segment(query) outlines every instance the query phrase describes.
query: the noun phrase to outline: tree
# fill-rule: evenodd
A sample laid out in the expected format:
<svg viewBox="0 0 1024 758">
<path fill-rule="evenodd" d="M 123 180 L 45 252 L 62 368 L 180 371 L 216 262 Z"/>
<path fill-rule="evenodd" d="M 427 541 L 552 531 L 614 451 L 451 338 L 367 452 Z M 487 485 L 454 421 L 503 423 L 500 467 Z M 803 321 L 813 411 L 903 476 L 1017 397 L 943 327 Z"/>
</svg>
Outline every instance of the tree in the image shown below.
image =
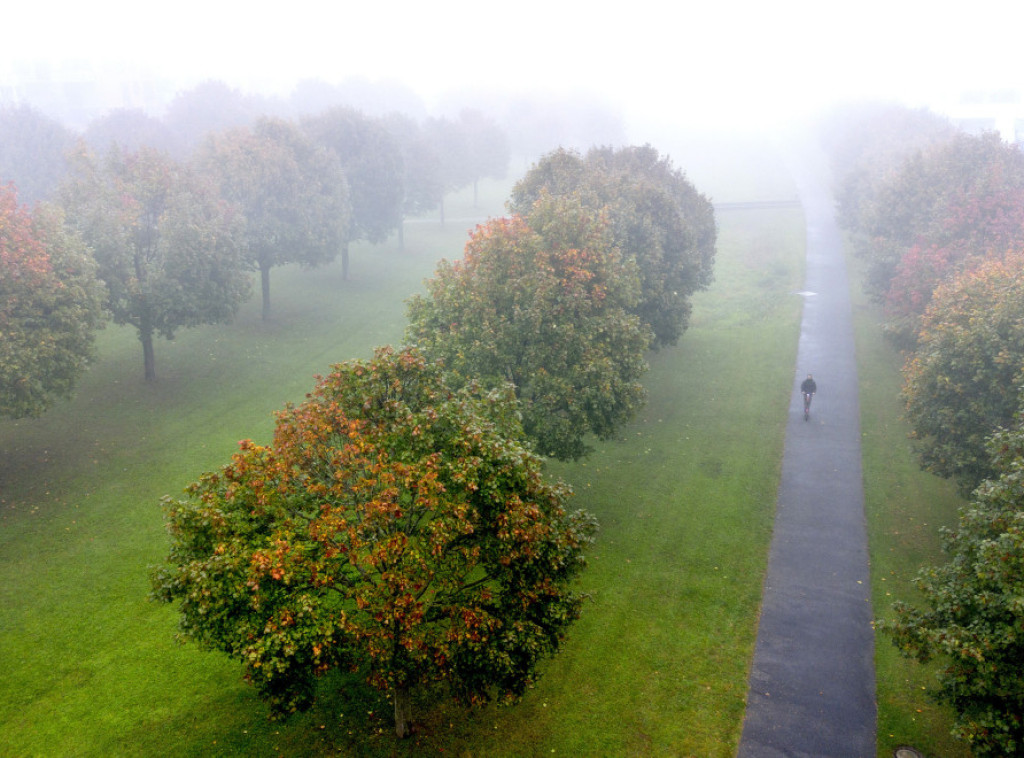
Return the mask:
<svg viewBox="0 0 1024 758">
<path fill-rule="evenodd" d="M 441 203 L 443 192 L 440 164 L 437 152 L 428 140 L 421 126 L 414 120 L 401 114 L 393 113 L 383 118 L 382 122 L 396 141 L 402 154 L 404 196 L 403 197 L 403 219 L 411 215 L 418 215 L 437 208 Z M 404 224 L 400 223 L 398 227 L 400 245 L 404 246 Z"/>
<path fill-rule="evenodd" d="M 863 205 L 859 231 L 855 237 L 856 252 L 868 262 L 866 288 L 872 296 L 883 302 L 888 293 L 898 297 L 898 291 L 890 292 L 904 256 L 913 248 L 949 248 L 958 263 L 966 254 L 979 255 L 992 251 L 991 244 L 1020 243 L 1023 233 L 1007 222 L 1006 212 L 1019 202 L 1024 185 L 1024 154 L 992 133 L 978 137 L 961 134 L 916 153 L 892 172 Z"/>
<path fill-rule="evenodd" d="M 43 200 L 51 200 L 68 171 L 66 153 L 73 148 L 75 139 L 71 132 L 61 124 L 31 107 L 22 105 L 0 107 L 0 185 L 11 181 L 17 187 L 20 201 L 30 205 Z"/>
<path fill-rule="evenodd" d="M 69 397 L 79 377 L 93 356 L 94 331 L 102 324 L 102 289 L 95 276 L 95 267 L 80 240 L 64 232 L 60 216 L 56 208 L 39 206 L 31 213 L 19 206 L 13 185 L 0 186 L 0 416 L 15 418 L 38 416 L 60 398 Z"/>
<path fill-rule="evenodd" d="M 115 145 L 122 151 L 134 152 L 144 147 L 152 148 L 175 154 L 183 152 L 175 136 L 166 124 L 150 115 L 140 108 L 118 108 L 90 121 L 83 134 L 83 139 L 95 153 L 102 154 Z"/>
<path fill-rule="evenodd" d="M 654 348 L 676 344 L 689 323 L 690 295 L 711 285 L 717 232 L 713 206 L 667 158 L 662 158 L 652 146 L 592 149 L 584 158 L 575 152 L 559 149 L 541 159 L 515 187 L 508 207 L 514 212 L 524 213 L 543 191 L 562 196 L 579 196 L 592 207 L 606 212 L 611 222 L 615 242 L 626 258 L 636 262 L 640 278 L 640 298 L 632 311 L 654 331 Z"/>
<path fill-rule="evenodd" d="M 442 382 L 441 370 L 413 350 L 382 349 L 369 361 L 338 364 L 301 405 L 280 412 L 272 447 L 243 442 L 229 465 L 189 486 L 185 501 L 167 501 L 172 545 L 167 566 L 153 574 L 155 597 L 179 604 L 183 636 L 242 661 L 247 678 L 278 713 L 306 707 L 315 695 L 316 677 L 335 668 L 367 671 L 369 684 L 387 692 L 394 703 L 398 737 L 410 733 L 409 694 L 417 685 L 444 681 L 457 698 L 476 703 L 495 695 L 504 702 L 519 698 L 535 677 L 538 661 L 557 652 L 566 627 L 578 616 L 582 598 L 568 586 L 583 566 L 582 552 L 595 526 L 586 513 L 566 513 L 567 487 L 543 481 L 540 462 L 515 442 L 520 434 L 508 393 L 451 392 Z"/>
<path fill-rule="evenodd" d="M 492 220 L 473 231 L 461 261 L 441 261 L 425 295 L 410 300 L 408 339 L 431 357 L 443 361 L 456 382 L 478 381 L 490 389 L 511 381 L 522 410 L 524 430 L 539 454 L 564 459 L 578 459 L 589 451 L 584 439 L 589 433 L 608 440 L 645 400 L 639 379 L 647 368 L 643 356 L 650 342 L 650 333 L 630 311 L 636 305 L 638 290 L 636 267 L 621 259 L 604 216 L 570 198 L 555 198 L 544 194 L 526 215 Z"/>
<path fill-rule="evenodd" d="M 270 317 L 270 272 L 273 267 L 291 263 L 313 267 L 333 261 L 346 244 L 350 214 L 347 184 L 339 162 L 334 154 L 316 145 L 287 121 L 261 118 L 251 129 L 243 127 L 210 136 L 199 155 L 201 169 L 214 177 L 222 197 L 238 206 L 245 217 L 245 231 L 239 241 L 251 265 L 260 272 L 264 321 Z"/>
<path fill-rule="evenodd" d="M 382 123 L 349 108 L 339 107 L 302 121 L 302 128 L 319 144 L 333 151 L 338 156 L 348 181 L 352 210 L 348 241 L 364 240 L 374 244 L 381 243 L 402 223 L 404 197 L 402 156 L 398 144 Z M 348 278 L 348 250 L 346 245 L 342 252 L 344 278 Z"/>
<path fill-rule="evenodd" d="M 179 93 L 169 105 L 162 122 L 176 139 L 176 151 L 172 153 L 173 157 L 183 160 L 188 158 L 193 150 L 201 144 L 209 134 L 252 124 L 268 109 L 256 97 L 245 94 L 220 80 L 207 80 L 187 91 Z"/>
<path fill-rule="evenodd" d="M 510 157 L 510 146 L 508 136 L 494 121 L 476 109 L 465 109 L 460 113 L 458 123 L 465 135 L 467 172 L 471 177 L 474 195 L 474 208 L 478 201 L 478 183 L 482 178 L 503 179 L 506 174 Z"/>
<path fill-rule="evenodd" d="M 936 658 L 943 662 L 935 697 L 953 708 L 955 717 L 953 733 L 968 742 L 974 755 L 1000 757 L 1024 753 L 1024 680 L 1021 676 L 1021 663 L 1024 658 L 1024 433 L 1019 428 L 997 434 L 990 443 L 991 468 L 999 477 L 982 484 L 975 493 L 973 503 L 961 509 L 956 529 L 943 529 L 944 548 L 949 562 L 922 570 L 915 581 L 922 594 L 923 610 L 902 602 L 894 605 L 895 617 L 878 625 L 905 656 L 924 662 Z"/>
<path fill-rule="evenodd" d="M 1024 383 L 1024 253 L 1015 253 L 989 261 L 938 288 L 924 316 L 917 349 L 904 368 L 904 393 L 907 417 L 911 425 L 923 466 L 938 475 L 955 479 L 966 493 L 994 474 L 985 447 L 987 438 L 1001 428 L 1009 427 L 1019 406 L 1019 392 Z"/>
<path fill-rule="evenodd" d="M 76 156 L 75 175 L 63 191 L 69 222 L 94 251 L 100 278 L 107 284 L 109 309 L 116 324 L 130 324 L 137 329 L 143 349 L 145 378 L 149 381 L 156 379 L 153 335 L 172 339 L 177 329 L 230 321 L 252 289 L 237 242 L 240 232 L 240 216 L 221 200 L 203 178 L 156 150 L 144 149 L 132 154 L 111 150 L 101 165 L 85 150 Z"/>
</svg>

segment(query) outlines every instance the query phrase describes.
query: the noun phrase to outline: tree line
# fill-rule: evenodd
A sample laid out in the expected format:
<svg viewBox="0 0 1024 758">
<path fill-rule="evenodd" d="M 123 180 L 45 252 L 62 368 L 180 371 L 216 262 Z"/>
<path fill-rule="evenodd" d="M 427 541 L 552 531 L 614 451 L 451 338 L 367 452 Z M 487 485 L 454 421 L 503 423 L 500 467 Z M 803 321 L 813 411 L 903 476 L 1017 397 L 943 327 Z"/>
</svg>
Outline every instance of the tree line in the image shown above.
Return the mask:
<svg viewBox="0 0 1024 758">
<path fill-rule="evenodd" d="M 372 360 L 338 363 L 301 404 L 281 411 L 271 445 L 243 441 L 229 464 L 190 486 L 184 499 L 166 498 L 172 552 L 152 577 L 155 597 L 179 605 L 182 636 L 240 660 L 247 678 L 278 715 L 308 707 L 324 674 L 331 671 L 354 672 L 391 699 L 399 738 L 412 730 L 412 701 L 441 687 L 462 703 L 515 702 L 536 678 L 538 663 L 557 652 L 583 601 L 574 584 L 597 523 L 586 512 L 569 510 L 570 488 L 543 478 L 543 457 L 573 460 L 587 454 L 589 438 L 609 439 L 641 406 L 647 350 L 676 343 L 686 328 L 690 296 L 710 284 L 717 231 L 711 205 L 667 159 L 648 146 L 557 151 L 542 158 L 514 188 L 507 214 L 473 230 L 461 259 L 440 263 L 424 294 L 410 300 L 406 346 L 378 348 Z"/>
<path fill-rule="evenodd" d="M 77 139 L 29 107 L 0 110 L 0 198 L 8 224 L 2 230 L 3 257 L 4 319 L 0 333 L 6 378 L 0 389 L 0 416 L 35 416 L 69 392 L 92 356 L 93 332 L 105 316 L 139 331 L 146 380 L 156 378 L 154 338 L 171 338 L 182 328 L 229 321 L 251 293 L 250 271 L 258 272 L 265 321 L 271 314 L 271 270 L 282 265 L 319 266 L 340 258 L 347 279 L 349 243 L 361 240 L 376 244 L 401 231 L 404 217 L 442 208 L 444 195 L 488 177 L 503 177 L 509 160 L 508 138 L 491 119 L 467 109 L 457 119 L 435 118 L 419 122 L 400 114 L 375 119 L 342 105 L 297 121 L 267 116 L 246 120 L 223 107 L 214 123 L 202 118 L 216 85 L 192 106 L 188 123 L 217 127 L 203 133 L 173 132 L 161 122 L 140 112 L 110 114 Z M 25 270 L 43 269 L 65 296 L 54 301 Z M 45 335 L 63 323 L 60 350 L 52 349 Z M 68 270 L 71 250 L 92 260 Z M 23 199 L 32 199 L 35 209 L 21 206 Z"/>
<path fill-rule="evenodd" d="M 1018 672 L 1024 651 L 1024 491 L 1020 484 L 1024 450 L 1024 153 L 995 134 L 967 135 L 929 111 L 885 106 L 841 114 L 833 124 L 829 143 L 837 185 L 838 217 L 847 231 L 855 254 L 865 262 L 865 289 L 883 308 L 885 333 L 905 355 L 903 400 L 922 467 L 954 481 L 973 501 L 961 510 L 957 526 L 942 533 L 949 563 L 924 569 L 916 580 L 926 608 L 897 604 L 894 619 L 880 624 L 904 654 L 923 661 L 936 657 L 944 662 L 936 695 L 955 711 L 955 733 L 969 743 L 976 755 L 1016 755 L 1024 751 L 1024 686 Z"/>
</svg>

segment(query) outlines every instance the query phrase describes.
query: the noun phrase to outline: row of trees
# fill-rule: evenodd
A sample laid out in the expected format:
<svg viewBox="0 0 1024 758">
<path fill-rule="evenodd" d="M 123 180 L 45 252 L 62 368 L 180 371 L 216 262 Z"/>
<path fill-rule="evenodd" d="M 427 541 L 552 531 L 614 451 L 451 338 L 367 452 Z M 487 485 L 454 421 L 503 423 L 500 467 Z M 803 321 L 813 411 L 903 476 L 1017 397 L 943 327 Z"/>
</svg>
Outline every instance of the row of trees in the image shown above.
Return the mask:
<svg viewBox="0 0 1024 758">
<path fill-rule="evenodd" d="M 336 108 L 298 122 L 270 118 L 209 133 L 184 160 L 149 144 L 123 148 L 118 130 L 107 132 L 110 141 L 97 151 L 81 140 L 0 140 L 14 160 L 6 164 L 17 176 L 60 180 L 56 188 L 33 186 L 35 195 L 50 193 L 61 210 L 40 212 L 66 221 L 62 238 L 40 232 L 33 237 L 36 259 L 61 258 L 63 246 L 85 247 L 96 264 L 75 274 L 102 282 L 107 311 L 116 323 L 135 326 L 142 345 L 146 380 L 155 379 L 154 337 L 172 338 L 179 329 L 230 320 L 251 291 L 249 271 L 259 271 L 265 320 L 271 316 L 270 273 L 280 265 L 320 266 L 341 255 L 343 274 L 347 279 L 349 243 L 360 240 L 379 244 L 401 228 L 405 215 L 441 207 L 444 194 L 484 178 L 502 176 L 508 161 L 507 141 L 497 128 L 477 113 L 465 112 L 457 122 L 437 118 L 423 125 L 399 115 L 373 120 L 349 108 Z M 72 388 L 76 372 L 63 371 L 60 380 L 39 373 L 47 364 L 44 322 L 54 307 L 40 304 L 36 320 L 21 317 L 21 330 L 38 329 L 12 345 L 17 330 L 0 321 L 0 348 L 28 356 L 34 343 L 41 355 L 6 364 L 12 378 L 1 387 L 3 416 L 36 415 Z M 58 132 L 28 108 L 0 113 L 0 132 L 51 135 Z M 87 357 L 98 320 L 67 317 L 67 339 L 78 343 L 77 353 Z M 139 127 L 140 116 L 118 122 L 127 136 L 156 133 Z M 6 206 L 18 206 L 13 183 L 3 190 Z M 54 386 L 52 391 L 35 391 L 27 403 L 24 388 Z M 13 267 L 29 259 L 11 254 L 6 265 Z M 13 302 L 0 301 L 0 316 L 14 308 Z M 78 373 L 88 363 L 85 357 L 75 363 Z M 70 315 L 77 304 L 63 303 Z M 59 163 L 46 160 L 59 152 Z"/>
<path fill-rule="evenodd" d="M 530 684 L 542 659 L 556 652 L 582 601 L 572 586 L 595 526 L 587 514 L 567 512 L 568 488 L 541 480 L 541 455 L 571 460 L 585 454 L 587 436 L 610 437 L 643 400 L 644 355 L 651 344 L 674 344 L 685 329 L 689 295 L 710 283 L 716 233 L 711 206 L 665 158 L 649 147 L 549 154 L 515 188 L 509 214 L 473 230 L 461 261 L 441 263 L 425 294 L 410 302 L 409 348 L 380 348 L 372 361 L 339 364 L 302 404 L 280 413 L 272 446 L 244 442 L 230 464 L 190 487 L 185 500 L 168 501 L 172 548 L 166 566 L 153 576 L 155 596 L 180 605 L 183 636 L 241 660 L 247 676 L 278 713 L 309 705 L 319 676 L 332 669 L 360 671 L 393 701 L 397 735 L 409 733 L 413 690 L 440 682 L 462 701 L 516 700 Z"/>
<path fill-rule="evenodd" d="M 953 131 L 947 123 L 927 113 L 892 109 L 876 111 L 858 123 L 861 158 L 840 169 L 840 213 L 858 255 L 867 262 L 867 291 L 885 307 L 887 333 L 906 354 L 903 396 L 922 466 L 936 474 L 954 479 L 965 493 L 973 492 L 973 502 L 961 510 L 956 528 L 943 531 L 949 563 L 923 570 L 917 580 L 926 609 L 898 603 L 894 618 L 881 624 L 904 654 L 923 661 L 938 656 L 945 660 L 937 696 L 956 711 L 955 731 L 979 755 L 1017 755 L 1024 749 L 1024 690 L 1018 673 L 1024 654 L 1024 500 L 1020 474 L 1024 460 L 1024 396 L 1024 153 L 993 134 L 973 136 Z"/>
</svg>

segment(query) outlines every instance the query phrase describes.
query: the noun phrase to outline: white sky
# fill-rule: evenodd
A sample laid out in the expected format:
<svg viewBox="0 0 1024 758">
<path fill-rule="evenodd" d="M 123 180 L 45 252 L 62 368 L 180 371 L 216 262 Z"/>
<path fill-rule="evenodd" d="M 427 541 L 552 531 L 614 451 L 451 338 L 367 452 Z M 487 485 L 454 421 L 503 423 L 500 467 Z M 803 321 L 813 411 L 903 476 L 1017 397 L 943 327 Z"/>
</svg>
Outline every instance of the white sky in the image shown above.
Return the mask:
<svg viewBox="0 0 1024 758">
<path fill-rule="evenodd" d="M 98 63 L 127 64 L 187 82 L 216 77 L 243 89 L 287 90 L 298 79 L 316 77 L 335 83 L 352 76 L 403 81 L 427 98 L 458 87 L 493 84 L 500 89 L 558 91 L 577 87 L 606 96 L 635 119 L 651 119 L 666 124 L 736 119 L 750 112 L 768 113 L 768 120 L 840 97 L 898 97 L 915 106 L 957 97 L 963 90 L 1016 90 L 1024 97 L 1024 1 L 1010 0 L 944 3 L 933 0 L 860 0 L 845 9 L 828 0 L 704 0 L 682 4 L 666 0 L 633 0 L 613 4 L 572 0 L 520 0 L 498 3 L 481 0 L 350 0 L 259 3 L 234 0 L 178 0 L 163 6 L 131 0 L 19 0 L 5 8 L 0 29 L 0 77 L 9 76 L 14 61 L 86 59 Z"/>
</svg>

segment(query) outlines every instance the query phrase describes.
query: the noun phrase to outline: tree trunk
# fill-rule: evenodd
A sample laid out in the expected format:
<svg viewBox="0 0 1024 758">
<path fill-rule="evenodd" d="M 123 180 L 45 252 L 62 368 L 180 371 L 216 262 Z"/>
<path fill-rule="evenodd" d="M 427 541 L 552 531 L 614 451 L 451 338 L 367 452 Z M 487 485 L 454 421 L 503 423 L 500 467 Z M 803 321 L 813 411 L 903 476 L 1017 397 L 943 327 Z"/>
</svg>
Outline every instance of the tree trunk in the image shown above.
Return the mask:
<svg viewBox="0 0 1024 758">
<path fill-rule="evenodd" d="M 345 241 L 342 246 L 341 254 L 342 262 L 342 275 L 343 281 L 349 281 L 349 242 Z"/>
<path fill-rule="evenodd" d="M 478 179 L 474 178 L 473 183 L 473 205 L 474 209 L 478 207 Z"/>
<path fill-rule="evenodd" d="M 439 206 L 440 210 L 440 222 L 442 229 L 445 225 L 445 214 L 444 197 L 442 196 L 440 200 Z"/>
<path fill-rule="evenodd" d="M 147 382 L 156 380 L 155 365 L 155 357 L 153 341 L 152 327 L 147 324 L 139 329 L 139 337 L 143 347 L 144 359 L 144 375 Z"/>
<path fill-rule="evenodd" d="M 398 233 L 398 241 L 400 250 L 404 250 L 404 219 L 399 222 L 397 229 Z"/>
<path fill-rule="evenodd" d="M 266 323 L 270 318 L 271 303 L 270 298 L 270 263 L 260 260 L 260 269 L 262 293 L 262 320 Z"/>
<path fill-rule="evenodd" d="M 399 739 L 403 739 L 411 734 L 412 729 L 411 718 L 411 697 L 408 685 L 402 685 L 395 688 L 393 692 L 394 704 L 394 713 L 396 734 Z"/>
</svg>

